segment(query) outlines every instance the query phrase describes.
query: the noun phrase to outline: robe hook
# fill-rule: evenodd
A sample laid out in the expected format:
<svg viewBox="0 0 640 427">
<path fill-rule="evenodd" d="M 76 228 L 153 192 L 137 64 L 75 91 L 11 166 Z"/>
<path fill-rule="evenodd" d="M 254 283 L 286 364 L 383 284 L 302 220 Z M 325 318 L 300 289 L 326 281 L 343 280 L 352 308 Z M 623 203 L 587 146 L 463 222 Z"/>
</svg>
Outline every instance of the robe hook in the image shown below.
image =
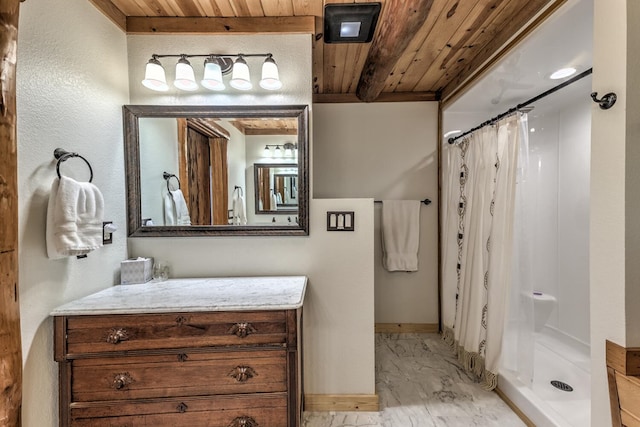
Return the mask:
<svg viewBox="0 0 640 427">
<path fill-rule="evenodd" d="M 616 103 L 617 99 L 617 95 L 614 93 L 608 93 L 604 95 L 601 99 L 597 99 L 597 92 L 592 92 L 590 96 L 594 102 L 598 103 L 601 109 L 605 110 L 610 108 Z"/>
</svg>

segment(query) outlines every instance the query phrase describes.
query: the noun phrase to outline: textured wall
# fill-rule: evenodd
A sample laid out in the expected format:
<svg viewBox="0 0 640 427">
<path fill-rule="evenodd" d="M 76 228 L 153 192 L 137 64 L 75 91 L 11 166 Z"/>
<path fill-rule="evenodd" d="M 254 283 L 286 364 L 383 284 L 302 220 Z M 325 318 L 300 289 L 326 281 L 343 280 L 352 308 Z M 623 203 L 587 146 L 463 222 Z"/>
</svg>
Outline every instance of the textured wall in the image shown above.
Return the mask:
<svg viewBox="0 0 640 427">
<path fill-rule="evenodd" d="M 125 212 L 121 105 L 128 102 L 128 80 L 125 36 L 86 0 L 52 0 L 44 2 L 21 2 L 18 53 L 17 95 L 18 113 L 20 288 L 24 369 L 23 427 L 45 427 L 57 425 L 57 369 L 52 352 L 52 322 L 48 315 L 55 306 L 115 284 L 120 261 L 126 257 Z M 114 236 L 114 243 L 92 253 L 85 259 L 48 260 L 45 248 L 45 227 L 46 209 L 51 183 L 56 173 L 53 150 L 58 147 L 79 152 L 91 162 L 94 172 L 94 183 L 102 190 L 105 200 L 105 217 L 120 227 Z M 81 159 L 70 159 L 61 168 L 64 173 L 83 180 L 87 178 L 88 172 Z"/>
<path fill-rule="evenodd" d="M 375 205 L 375 319 L 376 323 L 438 323 L 438 302 L 437 215 L 438 211 L 437 162 L 437 102 L 422 102 L 421 103 L 321 104 L 314 106 L 314 198 L 369 197 L 377 199 L 431 199 L 433 203 L 428 206 L 422 205 L 420 213 L 419 272 L 387 272 L 382 266 L 380 219 L 381 205 Z"/>
</svg>

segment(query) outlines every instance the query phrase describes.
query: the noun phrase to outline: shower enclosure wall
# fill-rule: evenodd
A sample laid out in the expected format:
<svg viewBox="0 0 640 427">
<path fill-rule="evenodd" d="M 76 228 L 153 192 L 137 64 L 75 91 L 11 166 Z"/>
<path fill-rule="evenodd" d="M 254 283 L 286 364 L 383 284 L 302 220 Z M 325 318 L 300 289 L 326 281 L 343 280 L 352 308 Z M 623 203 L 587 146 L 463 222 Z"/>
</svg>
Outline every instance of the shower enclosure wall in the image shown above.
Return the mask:
<svg viewBox="0 0 640 427">
<path fill-rule="evenodd" d="M 515 252 L 514 272 L 511 284 L 513 291 L 502 351 L 503 367 L 500 372 L 498 388 L 538 426 L 588 426 L 590 422 L 589 323 L 589 199 L 591 79 L 590 75 L 535 103 L 535 109 L 528 114 L 529 151 L 522 156 L 521 175 L 517 185 L 522 188 L 516 199 Z M 555 306 L 543 321 L 544 326 L 537 332 L 534 328 L 534 304 L 533 292 L 556 298 Z M 455 127 L 479 123 L 502 111 L 469 114 L 444 112 L 445 125 L 461 123 Z"/>
</svg>

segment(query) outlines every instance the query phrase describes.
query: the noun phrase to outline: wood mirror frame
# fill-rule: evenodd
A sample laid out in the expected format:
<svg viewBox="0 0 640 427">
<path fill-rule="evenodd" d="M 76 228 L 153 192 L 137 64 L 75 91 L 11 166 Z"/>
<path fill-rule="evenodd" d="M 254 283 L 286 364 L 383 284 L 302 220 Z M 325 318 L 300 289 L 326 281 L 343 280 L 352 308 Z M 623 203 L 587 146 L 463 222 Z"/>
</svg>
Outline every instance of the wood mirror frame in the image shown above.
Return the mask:
<svg viewBox="0 0 640 427">
<path fill-rule="evenodd" d="M 309 234 L 309 180 L 308 107 L 304 105 L 278 106 L 167 106 L 145 105 L 123 105 L 125 165 L 127 197 L 127 233 L 129 237 L 184 237 L 207 236 L 305 236 Z M 233 225 L 147 226 L 142 224 L 139 119 L 144 117 L 170 118 L 206 117 L 211 118 L 250 118 L 255 117 L 278 118 L 288 117 L 297 119 L 298 131 L 298 222 L 291 225 Z"/>
</svg>

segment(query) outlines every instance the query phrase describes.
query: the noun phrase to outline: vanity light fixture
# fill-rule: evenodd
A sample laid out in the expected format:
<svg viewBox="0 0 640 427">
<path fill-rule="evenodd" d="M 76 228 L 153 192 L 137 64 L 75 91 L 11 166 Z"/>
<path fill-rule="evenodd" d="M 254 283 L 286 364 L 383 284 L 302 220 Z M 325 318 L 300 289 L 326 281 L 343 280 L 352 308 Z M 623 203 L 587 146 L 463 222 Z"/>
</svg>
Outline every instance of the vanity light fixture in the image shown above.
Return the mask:
<svg viewBox="0 0 640 427">
<path fill-rule="evenodd" d="M 264 149 L 263 156 L 267 158 L 270 157 L 282 158 L 283 157 L 297 157 L 297 148 L 298 148 L 296 143 L 287 142 L 283 144 L 267 144 Z M 275 148 L 272 154 L 271 147 Z"/>
<path fill-rule="evenodd" d="M 145 73 L 145 78 L 142 82 L 143 85 L 148 88 L 155 91 L 168 91 L 169 87 L 166 82 L 166 78 L 165 71 L 155 54 L 148 62 L 146 66 Z"/>
<path fill-rule="evenodd" d="M 223 82 L 221 61 L 217 58 L 213 56 L 208 57 L 210 58 L 205 59 L 204 64 L 204 73 L 203 78 L 201 81 L 201 85 L 206 88 L 210 90 L 219 91 L 224 90 L 226 87 Z"/>
<path fill-rule="evenodd" d="M 208 54 L 153 54 L 145 69 L 145 77 L 141 84 L 154 91 L 167 91 L 169 87 L 166 80 L 166 73 L 159 59 L 168 57 L 179 58 L 176 64 L 174 86 L 180 90 L 191 91 L 197 90 L 199 86 L 196 82 L 194 70 L 188 58 L 200 57 L 205 58 L 204 63 L 203 77 L 200 83 L 204 88 L 214 91 L 220 91 L 226 88 L 222 76 L 232 73 L 229 85 L 235 89 L 246 91 L 253 88 L 248 64 L 246 58 L 260 57 L 264 58 L 260 83 L 261 88 L 272 91 L 281 89 L 283 85 L 279 77 L 278 67 L 271 53 L 259 54 L 221 54 L 212 53 Z"/>
<path fill-rule="evenodd" d="M 277 65 L 270 54 L 265 60 L 262 66 L 262 74 L 261 79 L 259 83 L 262 88 L 268 90 L 278 90 L 282 88 L 282 83 L 279 78 L 279 74 Z"/>
<path fill-rule="evenodd" d="M 181 90 L 190 91 L 194 91 L 198 89 L 198 86 L 195 80 L 195 74 L 193 69 L 190 63 L 184 55 L 183 55 L 176 64 L 174 86 Z"/>
<path fill-rule="evenodd" d="M 233 88 L 244 91 L 252 89 L 253 86 L 250 80 L 250 74 L 248 66 L 246 62 L 242 56 L 239 56 L 234 63 L 233 68 L 232 77 L 230 81 L 230 84 Z"/>
</svg>

